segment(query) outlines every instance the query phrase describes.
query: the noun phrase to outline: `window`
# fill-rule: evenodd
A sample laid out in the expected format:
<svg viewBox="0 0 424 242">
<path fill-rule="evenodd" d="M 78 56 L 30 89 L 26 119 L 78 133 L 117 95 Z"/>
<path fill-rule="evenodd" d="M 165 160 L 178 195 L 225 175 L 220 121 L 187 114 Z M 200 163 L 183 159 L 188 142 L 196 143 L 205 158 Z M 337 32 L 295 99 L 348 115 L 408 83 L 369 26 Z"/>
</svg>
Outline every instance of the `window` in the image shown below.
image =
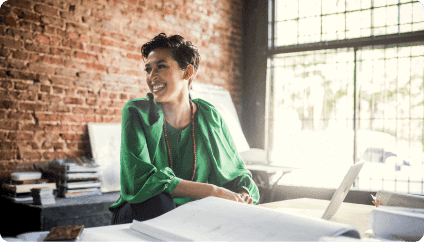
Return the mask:
<svg viewBox="0 0 424 242">
<path fill-rule="evenodd" d="M 424 8 L 419 1 L 393 0 L 351 0 L 347 1 L 333 0 L 269 0 L 269 41 L 267 80 L 267 112 L 268 116 L 266 145 L 271 151 L 271 165 L 298 167 L 310 179 L 299 179 L 296 173 L 281 179 L 282 184 L 326 187 L 334 183 L 331 173 L 346 174 L 341 170 L 357 162 L 366 162 L 355 184 L 356 189 L 367 190 L 388 190 L 419 194 L 424 194 L 424 40 Z"/>
</svg>

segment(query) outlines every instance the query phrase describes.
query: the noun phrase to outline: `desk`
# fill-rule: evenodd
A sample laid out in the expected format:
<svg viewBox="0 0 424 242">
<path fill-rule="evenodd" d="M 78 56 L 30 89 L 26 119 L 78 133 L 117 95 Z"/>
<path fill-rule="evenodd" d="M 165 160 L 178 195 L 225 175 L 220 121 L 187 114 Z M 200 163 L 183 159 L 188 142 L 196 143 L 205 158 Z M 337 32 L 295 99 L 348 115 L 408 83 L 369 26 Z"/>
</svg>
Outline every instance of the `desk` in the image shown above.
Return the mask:
<svg viewBox="0 0 424 242">
<path fill-rule="evenodd" d="M 375 206 L 359 204 L 349 203 L 343 203 L 337 212 L 330 220 L 331 221 L 337 222 L 350 225 L 356 228 L 360 232 L 361 238 L 365 238 L 365 231 L 369 230 L 369 221 L 371 213 Z M 259 205 L 260 206 L 268 208 L 273 209 L 281 207 L 291 208 L 312 209 L 316 209 L 325 210 L 328 205 L 330 201 L 326 200 L 315 199 L 305 198 L 301 198 L 268 203 Z"/>
<path fill-rule="evenodd" d="M 100 241 L 104 240 L 113 241 L 132 241 L 136 240 L 140 241 L 153 240 L 153 239 L 130 229 L 130 224 L 125 224 L 121 225 L 113 225 L 98 227 L 84 229 L 83 234 L 82 241 Z M 332 221 L 348 224 L 357 228 L 361 235 L 363 239 L 365 231 L 368 230 L 368 223 L 371 212 L 375 206 L 346 203 L 343 203 L 339 210 L 331 220 Z M 271 209 L 275 209 L 280 207 L 297 208 L 325 209 L 329 202 L 330 201 L 314 199 L 303 198 L 301 199 L 297 199 L 281 201 L 258 205 L 259 206 Z M 31 233 L 22 234 L 18 237 L 24 241 L 40 241 L 46 236 L 48 232 L 33 232 Z"/>
</svg>

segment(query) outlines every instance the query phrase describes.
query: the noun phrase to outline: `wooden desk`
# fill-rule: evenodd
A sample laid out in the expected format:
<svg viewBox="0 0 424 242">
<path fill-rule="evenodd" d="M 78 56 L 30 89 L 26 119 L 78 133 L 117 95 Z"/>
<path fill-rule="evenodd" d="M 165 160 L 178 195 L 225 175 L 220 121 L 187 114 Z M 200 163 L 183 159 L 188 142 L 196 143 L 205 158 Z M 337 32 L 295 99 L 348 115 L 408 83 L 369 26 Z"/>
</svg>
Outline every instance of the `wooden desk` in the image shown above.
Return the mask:
<svg viewBox="0 0 424 242">
<path fill-rule="evenodd" d="M 358 204 L 348 203 L 343 203 L 337 212 L 330 220 L 331 221 L 337 222 L 350 225 L 355 227 L 360 232 L 361 238 L 365 238 L 365 231 L 369 230 L 369 221 L 371 213 L 375 206 Z M 302 198 L 300 199 L 296 199 L 274 202 L 258 205 L 259 206 L 268 208 L 272 209 L 281 208 L 289 208 L 312 209 L 320 209 L 325 210 L 328 205 L 330 201 L 326 200 L 313 199 L 307 198 Z"/>
<path fill-rule="evenodd" d="M 128 241 L 132 240 L 143 241 L 151 241 L 151 238 L 130 229 L 130 224 L 114 225 L 98 227 L 84 229 L 82 241 L 102 241 L 106 240 L 111 241 Z M 331 220 L 332 221 L 338 222 L 351 225 L 358 229 L 362 239 L 365 238 L 364 234 L 367 229 L 368 231 L 368 223 L 371 212 L 374 208 L 374 206 L 348 203 L 343 203 L 339 210 Z M 301 199 L 297 199 L 281 201 L 258 205 L 265 208 L 274 209 L 283 207 L 284 208 L 296 208 L 325 209 L 330 201 L 324 200 L 303 198 Z M 48 231 L 38 232 L 26 233 L 19 236 L 20 239 L 24 241 L 40 241 L 47 235 Z"/>
</svg>

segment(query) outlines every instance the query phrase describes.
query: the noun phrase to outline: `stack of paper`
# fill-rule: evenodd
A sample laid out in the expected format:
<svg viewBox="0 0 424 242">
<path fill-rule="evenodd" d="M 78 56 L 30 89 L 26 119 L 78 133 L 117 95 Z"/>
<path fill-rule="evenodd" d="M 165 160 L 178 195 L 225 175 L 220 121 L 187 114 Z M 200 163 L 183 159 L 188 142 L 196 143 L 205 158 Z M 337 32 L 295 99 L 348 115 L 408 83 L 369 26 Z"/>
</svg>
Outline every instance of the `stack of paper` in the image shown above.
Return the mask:
<svg viewBox="0 0 424 242">
<path fill-rule="evenodd" d="M 316 241 L 321 238 L 336 237 L 342 236 L 354 238 L 359 238 L 359 233 L 354 227 L 347 225 L 320 219 L 311 218 L 304 216 L 285 214 L 269 209 L 257 206 L 234 202 L 229 200 L 213 197 L 209 197 L 188 203 L 158 217 L 144 222 L 133 221 L 131 229 L 138 231 L 157 240 L 170 241 L 257 241 L 301 241 L 312 240 Z"/>
</svg>

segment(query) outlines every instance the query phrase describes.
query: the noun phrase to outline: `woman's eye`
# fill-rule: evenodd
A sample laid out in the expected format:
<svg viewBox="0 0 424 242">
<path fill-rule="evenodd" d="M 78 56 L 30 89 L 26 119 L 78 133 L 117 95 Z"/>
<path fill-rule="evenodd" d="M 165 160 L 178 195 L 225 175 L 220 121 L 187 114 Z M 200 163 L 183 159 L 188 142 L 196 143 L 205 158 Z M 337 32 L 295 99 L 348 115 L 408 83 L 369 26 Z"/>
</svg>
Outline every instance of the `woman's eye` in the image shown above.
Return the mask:
<svg viewBox="0 0 424 242">
<path fill-rule="evenodd" d="M 151 72 L 151 68 L 145 68 L 145 70 L 148 74 L 149 73 Z"/>
<path fill-rule="evenodd" d="M 163 65 L 159 65 L 158 68 L 161 69 L 165 68 L 167 66 Z"/>
</svg>

